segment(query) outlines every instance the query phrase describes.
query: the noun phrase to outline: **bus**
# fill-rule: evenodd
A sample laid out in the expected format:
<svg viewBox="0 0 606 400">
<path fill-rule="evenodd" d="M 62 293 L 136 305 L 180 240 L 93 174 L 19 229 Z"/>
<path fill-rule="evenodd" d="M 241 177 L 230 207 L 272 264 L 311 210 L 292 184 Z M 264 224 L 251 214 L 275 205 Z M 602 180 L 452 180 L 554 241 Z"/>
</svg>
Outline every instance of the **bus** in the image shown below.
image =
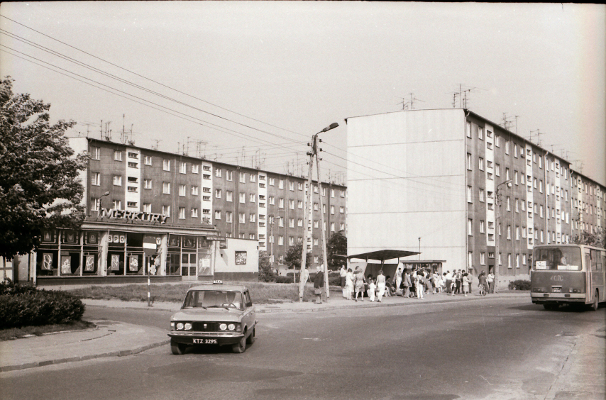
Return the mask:
<svg viewBox="0 0 606 400">
<path fill-rule="evenodd" d="M 606 265 L 606 249 L 586 245 L 572 244 L 535 245 L 533 252 L 531 275 L 531 298 L 533 304 L 542 304 L 546 310 L 553 310 L 564 304 L 590 305 L 593 310 L 597 310 L 600 302 L 606 301 L 605 279 Z"/>
</svg>

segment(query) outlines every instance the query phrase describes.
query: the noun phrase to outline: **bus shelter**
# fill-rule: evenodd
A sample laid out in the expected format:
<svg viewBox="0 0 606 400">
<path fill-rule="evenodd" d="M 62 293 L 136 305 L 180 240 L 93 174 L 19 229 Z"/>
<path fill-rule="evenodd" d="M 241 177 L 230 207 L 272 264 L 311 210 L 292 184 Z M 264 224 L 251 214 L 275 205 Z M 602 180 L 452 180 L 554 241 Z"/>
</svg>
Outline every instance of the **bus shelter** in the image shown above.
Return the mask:
<svg viewBox="0 0 606 400">
<path fill-rule="evenodd" d="M 381 250 L 347 256 L 350 263 L 355 259 L 364 260 L 366 263 L 364 274 L 366 276 L 372 275 L 375 278 L 378 274 L 379 270 L 383 270 L 384 275 L 392 277 L 395 275 L 395 272 L 402 259 L 413 255 L 417 255 L 422 253 L 412 251 L 388 249 Z M 394 264 L 384 262 L 391 261 L 393 260 L 398 261 Z"/>
</svg>

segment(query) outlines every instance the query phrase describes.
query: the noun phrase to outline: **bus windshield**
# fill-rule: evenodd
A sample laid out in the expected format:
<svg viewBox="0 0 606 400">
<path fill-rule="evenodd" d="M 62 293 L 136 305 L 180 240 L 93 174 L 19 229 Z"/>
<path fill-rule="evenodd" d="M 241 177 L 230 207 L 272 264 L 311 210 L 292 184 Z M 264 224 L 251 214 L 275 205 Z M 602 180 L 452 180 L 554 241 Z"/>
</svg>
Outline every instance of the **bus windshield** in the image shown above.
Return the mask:
<svg viewBox="0 0 606 400">
<path fill-rule="evenodd" d="M 578 271 L 582 269 L 581 249 L 577 247 L 541 247 L 535 249 L 534 257 L 535 263 L 534 270 L 563 270 Z"/>
</svg>

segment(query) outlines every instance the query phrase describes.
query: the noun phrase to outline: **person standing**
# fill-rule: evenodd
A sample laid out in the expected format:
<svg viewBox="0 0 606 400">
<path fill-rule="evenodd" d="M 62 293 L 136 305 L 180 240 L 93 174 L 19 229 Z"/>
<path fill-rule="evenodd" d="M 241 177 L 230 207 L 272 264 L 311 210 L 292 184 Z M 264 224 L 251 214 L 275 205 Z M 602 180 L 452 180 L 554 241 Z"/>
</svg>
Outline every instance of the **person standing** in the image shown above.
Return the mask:
<svg viewBox="0 0 606 400">
<path fill-rule="evenodd" d="M 460 294 L 461 292 L 462 275 L 462 271 L 460 269 L 456 271 L 455 280 L 455 294 Z"/>
<path fill-rule="evenodd" d="M 467 297 L 467 295 L 469 292 L 469 288 L 471 281 L 471 280 L 468 273 L 464 273 L 461 280 L 462 280 L 463 292 L 465 297 Z"/>
<path fill-rule="evenodd" d="M 322 290 L 324 286 L 324 274 L 320 265 L 318 265 L 317 268 L 316 274 L 314 278 L 314 289 L 316 296 L 316 304 L 322 304 Z"/>
<path fill-rule="evenodd" d="M 418 271 L 415 280 L 416 285 L 416 290 L 417 298 L 419 299 L 423 299 L 424 297 L 424 289 L 425 281 L 424 276 L 422 271 Z"/>
<path fill-rule="evenodd" d="M 341 285 L 344 299 L 345 298 L 347 298 L 346 293 L 346 279 L 347 271 L 344 264 L 341 268 L 340 271 L 340 275 Z"/>
<path fill-rule="evenodd" d="M 375 298 L 376 290 L 376 285 L 374 281 L 372 276 L 369 276 L 368 279 L 368 287 L 367 291 L 369 299 L 372 302 L 374 302 Z"/>
<path fill-rule="evenodd" d="M 349 268 L 346 275 L 346 290 L 345 288 L 346 295 L 346 299 L 351 300 L 352 300 L 352 296 L 354 291 L 354 276 L 353 272 L 351 268 Z"/>
<path fill-rule="evenodd" d="M 445 274 L 445 278 L 446 292 L 447 294 L 451 294 L 452 288 L 451 290 L 452 284 L 452 279 L 453 277 L 450 271 L 448 270 Z"/>
<path fill-rule="evenodd" d="M 479 281 L 479 285 L 478 286 L 480 289 L 480 295 L 485 294 L 487 293 L 488 289 L 487 280 L 486 276 L 485 271 L 481 271 L 478 277 Z"/>
<path fill-rule="evenodd" d="M 404 273 L 404 278 L 403 276 L 404 282 L 404 297 L 406 297 L 406 298 L 410 297 L 410 292 L 412 285 L 411 276 L 408 270 L 407 269 Z"/>
<path fill-rule="evenodd" d="M 381 269 L 378 274 L 376 282 L 377 288 L 377 298 L 378 302 L 382 302 L 382 298 L 385 292 L 386 284 L 386 279 L 383 273 L 383 270 Z"/>
<path fill-rule="evenodd" d="M 395 274 L 395 289 L 397 293 L 401 288 L 403 277 L 403 270 L 401 266 L 399 264 Z"/>
<path fill-rule="evenodd" d="M 358 294 L 360 294 L 360 300 L 363 301 L 364 292 L 365 284 L 365 280 L 363 272 L 358 268 L 356 268 L 356 272 L 357 271 L 355 275 L 355 289 L 354 287 L 355 295 L 355 300 L 357 303 L 358 299 Z"/>
<path fill-rule="evenodd" d="M 488 285 L 488 293 L 494 293 L 495 278 L 493 273 L 490 271 L 486 279 L 486 281 Z"/>
</svg>

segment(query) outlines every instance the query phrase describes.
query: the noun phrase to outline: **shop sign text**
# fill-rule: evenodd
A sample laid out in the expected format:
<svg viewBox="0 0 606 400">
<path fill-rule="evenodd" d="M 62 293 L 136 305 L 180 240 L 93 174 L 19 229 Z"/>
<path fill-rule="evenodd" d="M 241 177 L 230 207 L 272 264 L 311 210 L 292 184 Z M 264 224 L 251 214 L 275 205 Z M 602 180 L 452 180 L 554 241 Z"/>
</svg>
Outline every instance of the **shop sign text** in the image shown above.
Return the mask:
<svg viewBox="0 0 606 400">
<path fill-rule="evenodd" d="M 99 212 L 98 217 L 101 218 L 107 217 L 108 218 L 120 219 L 124 219 L 128 221 L 137 221 L 158 222 L 164 224 L 169 217 L 161 214 L 141 212 L 135 211 L 119 210 L 113 209 L 110 210 L 103 208 Z"/>
</svg>

